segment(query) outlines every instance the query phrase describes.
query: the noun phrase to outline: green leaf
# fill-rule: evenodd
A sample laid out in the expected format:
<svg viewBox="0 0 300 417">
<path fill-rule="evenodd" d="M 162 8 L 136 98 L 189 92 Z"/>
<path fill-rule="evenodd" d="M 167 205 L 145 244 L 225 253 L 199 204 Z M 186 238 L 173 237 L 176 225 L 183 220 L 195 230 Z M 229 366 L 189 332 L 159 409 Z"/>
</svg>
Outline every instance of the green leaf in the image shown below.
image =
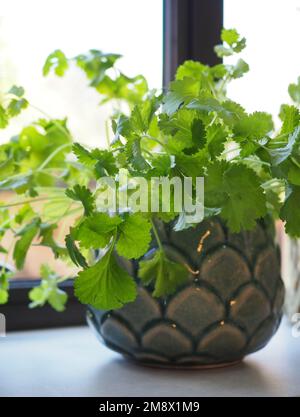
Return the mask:
<svg viewBox="0 0 300 417">
<path fill-rule="evenodd" d="M 28 102 L 25 98 L 22 98 L 18 100 L 14 99 L 11 100 L 7 108 L 7 112 L 10 117 L 12 117 L 16 116 L 20 114 L 22 110 L 27 108 L 29 103 Z"/>
<path fill-rule="evenodd" d="M 204 125 L 197 112 L 182 108 L 170 117 L 169 117 L 164 114 L 160 116 L 159 126 L 162 131 L 170 136 L 167 146 L 170 151 L 176 153 L 180 152 L 185 149 L 192 149 L 193 153 L 205 146 L 205 132 Z"/>
<path fill-rule="evenodd" d="M 214 159 L 220 155 L 224 150 L 225 142 L 226 142 L 228 137 L 228 133 L 226 129 L 223 125 L 216 122 L 216 123 L 213 124 L 207 127 L 206 132 L 206 136 L 207 148 L 210 155 L 212 159 Z"/>
<path fill-rule="evenodd" d="M 89 216 L 93 212 L 95 207 L 95 203 L 93 195 L 91 191 L 87 188 L 78 184 L 77 184 L 72 188 L 74 189 L 67 189 L 65 193 L 67 197 L 68 197 L 76 201 L 80 201 L 82 204 L 84 208 L 84 212 L 86 216 Z"/>
<path fill-rule="evenodd" d="M 181 65 L 177 68 L 176 75 L 176 80 L 182 80 L 187 77 L 187 78 L 191 78 L 197 80 L 202 80 L 203 76 L 203 73 L 208 76 L 210 68 L 207 66 L 199 62 L 190 60 L 187 60 Z"/>
<path fill-rule="evenodd" d="M 204 171 L 204 167 L 208 164 L 208 159 L 207 152 L 203 149 L 191 155 L 187 155 L 182 153 L 175 156 L 175 160 L 176 166 L 181 174 L 187 177 L 191 177 L 202 176 Z"/>
<path fill-rule="evenodd" d="M 154 96 L 153 98 L 146 100 L 139 104 L 135 106 L 131 113 L 130 120 L 130 127 L 135 133 L 146 133 L 149 128 L 152 118 L 154 114 L 157 109 L 158 105 L 157 99 Z"/>
<path fill-rule="evenodd" d="M 288 172 L 288 179 L 291 184 L 300 186 L 300 167 L 296 165 L 293 163 L 291 163 Z"/>
<path fill-rule="evenodd" d="M 109 69 L 113 67 L 115 63 L 122 56 L 118 54 L 108 53 L 108 54 L 96 49 L 92 49 L 86 54 L 81 54 L 74 58 L 77 64 L 86 74 L 87 78 L 91 80 L 90 85 L 96 88 L 105 80 L 106 73 Z"/>
<path fill-rule="evenodd" d="M 240 106 L 233 102 L 229 100 L 226 101 L 221 104 L 219 101 L 211 97 L 204 96 L 196 99 L 191 100 L 191 102 L 187 104 L 186 108 L 196 110 L 202 114 L 207 114 L 211 112 L 215 112 L 226 124 L 230 125 L 234 123 L 240 119 L 242 114 L 243 114 L 243 110 Z"/>
<path fill-rule="evenodd" d="M 77 247 L 73 236 L 74 231 L 71 227 L 70 231 L 70 235 L 69 233 L 65 238 L 65 243 L 70 257 L 72 261 L 76 266 L 80 266 L 84 268 L 88 267 L 86 260 Z"/>
<path fill-rule="evenodd" d="M 224 57 L 233 55 L 234 51 L 230 48 L 228 48 L 223 45 L 217 45 L 215 46 L 214 47 L 214 51 L 219 58 L 223 58 Z"/>
<path fill-rule="evenodd" d="M 245 38 L 241 38 L 238 32 L 234 29 L 223 29 L 221 33 L 221 40 L 228 46 L 220 45 L 216 45 L 214 49 L 216 53 L 219 57 L 230 56 L 234 54 L 234 53 L 238 53 L 242 51 L 246 46 L 246 40 Z"/>
<path fill-rule="evenodd" d="M 158 297 L 165 296 L 173 293 L 177 290 L 178 286 L 183 285 L 187 280 L 188 276 L 188 272 L 185 266 L 174 262 L 168 259 L 163 250 L 157 250 L 151 259 L 141 261 L 139 267 L 139 276 L 145 285 L 149 285 L 153 281 L 155 281 L 155 286 L 153 296 Z"/>
<path fill-rule="evenodd" d="M 131 130 L 130 122 L 129 117 L 123 114 L 120 114 L 116 121 L 114 118 L 112 121 L 112 128 L 115 135 L 115 136 L 111 144 L 113 145 L 119 141 L 121 136 L 126 137 L 130 136 Z"/>
<path fill-rule="evenodd" d="M 236 64 L 232 67 L 230 71 L 231 75 L 234 79 L 240 78 L 246 73 L 249 71 L 249 66 L 243 59 L 239 59 Z"/>
<path fill-rule="evenodd" d="M 78 143 L 74 143 L 72 147 L 72 150 L 75 155 L 80 162 L 87 167 L 92 167 L 95 165 L 96 161 L 91 152 Z"/>
<path fill-rule="evenodd" d="M 300 104 L 300 77 L 298 77 L 297 81 L 297 85 L 295 82 L 295 84 L 293 83 L 289 85 L 288 90 L 289 94 L 291 98 L 295 103 Z"/>
<path fill-rule="evenodd" d="M 289 135 L 287 144 L 285 145 L 286 146 L 269 149 L 269 154 L 271 155 L 272 163 L 275 166 L 281 164 L 291 156 L 295 153 L 298 154 L 298 152 L 300 141 L 300 126 L 297 126 L 293 133 Z M 270 143 L 271 147 L 272 145 L 272 140 Z"/>
<path fill-rule="evenodd" d="M 41 307 L 45 305 L 47 301 L 56 311 L 61 312 L 65 310 L 65 305 L 69 296 L 62 290 L 58 286 L 58 282 L 59 276 L 46 265 L 42 265 L 40 273 L 41 273 L 42 280 L 39 286 L 33 288 L 29 293 L 29 297 L 31 301 L 30 308 Z"/>
<path fill-rule="evenodd" d="M 129 214 L 125 216 L 125 220 L 119 227 L 119 238 L 116 247 L 118 254 L 128 259 L 135 258 L 140 258 L 148 250 L 151 239 L 151 223 L 143 215 L 139 213 Z"/>
<path fill-rule="evenodd" d="M 93 149 L 91 152 L 78 143 L 75 143 L 72 148 L 74 153 L 80 162 L 84 165 L 89 168 L 94 168 L 97 178 L 109 175 L 113 175 L 117 173 L 116 162 L 112 151 L 107 150 Z"/>
<path fill-rule="evenodd" d="M 238 41 L 240 36 L 236 29 L 227 29 L 223 28 L 221 32 L 221 40 L 231 46 L 234 44 L 236 44 Z"/>
<path fill-rule="evenodd" d="M 131 164 L 134 169 L 142 172 L 146 170 L 150 167 L 149 163 L 147 162 L 142 153 L 140 139 L 136 139 L 128 142 L 126 146 L 126 153 L 128 160 Z"/>
<path fill-rule="evenodd" d="M 291 192 L 286 199 L 281 209 L 280 213 L 280 217 L 285 223 L 285 229 L 288 234 L 293 237 L 300 237 L 300 209 L 299 211 L 300 203 L 300 187 L 293 187 Z"/>
<path fill-rule="evenodd" d="M 300 121 L 300 115 L 299 111 L 296 106 L 282 105 L 280 109 L 280 115 L 279 113 L 280 118 L 283 122 L 280 134 L 289 134 L 299 125 Z"/>
<path fill-rule="evenodd" d="M 13 257 L 17 268 L 20 269 L 24 266 L 25 259 L 29 248 L 34 238 L 38 234 L 40 221 L 39 219 L 34 219 L 31 223 L 27 224 L 18 234 L 20 238 L 16 243 L 14 248 Z"/>
<path fill-rule="evenodd" d="M 89 304 L 98 309 L 108 310 L 120 308 L 126 303 L 134 301 L 137 294 L 136 285 L 132 277 L 124 270 L 119 266 L 115 258 L 109 250 L 95 265 L 80 272 L 75 280 L 75 294 L 82 303 Z"/>
<path fill-rule="evenodd" d="M 24 204 L 19 210 L 15 216 L 15 222 L 20 225 L 24 223 L 25 222 L 29 222 L 35 217 L 35 213 L 31 206 L 27 203 L 28 204 Z"/>
<path fill-rule="evenodd" d="M 8 94 L 11 94 L 16 96 L 20 98 L 21 97 L 23 96 L 25 92 L 23 87 L 19 86 L 13 85 L 8 92 Z"/>
<path fill-rule="evenodd" d="M 222 161 L 215 161 L 208 166 L 207 169 L 204 186 L 205 196 L 204 200 L 205 206 L 213 208 L 222 207 L 226 200 L 226 192 L 223 187 L 224 175 L 225 171 L 229 168 L 229 163 Z"/>
<path fill-rule="evenodd" d="M 9 291 L 8 293 L 9 287 L 9 280 L 13 275 L 13 273 L 5 270 L 2 267 L 2 270 L 0 274 L 0 305 L 3 304 L 7 303 L 7 302 L 9 298 Z"/>
<path fill-rule="evenodd" d="M 83 222 L 78 226 L 78 230 L 76 234 L 76 239 L 80 241 L 80 246 L 88 249 L 92 248 L 97 249 L 106 247 L 109 243 L 114 233 L 122 221 L 122 219 L 118 216 L 114 216 L 112 217 L 105 213 L 97 213 L 83 220 Z"/>
<path fill-rule="evenodd" d="M 255 227 L 256 220 L 266 215 L 266 198 L 263 190 L 260 186 L 259 178 L 252 169 L 247 168 L 245 165 L 234 164 L 224 174 L 223 187 L 224 191 L 227 195 L 226 201 L 222 208 L 221 215 L 227 222 L 232 232 L 239 232 L 242 230 L 249 230 Z"/>
<path fill-rule="evenodd" d="M 56 50 L 48 56 L 44 65 L 43 70 L 43 74 L 44 76 L 48 75 L 51 70 L 53 69 L 56 75 L 59 76 L 63 76 L 65 72 L 68 68 L 69 66 L 68 61 L 64 53 L 60 50 Z"/>
<path fill-rule="evenodd" d="M 55 224 L 41 224 L 39 237 L 41 238 L 40 245 L 47 247 L 51 249 L 56 259 L 60 256 L 68 254 L 65 247 L 59 245 L 55 240 L 53 235 L 54 231 L 57 227 L 57 225 Z"/>
<path fill-rule="evenodd" d="M 0 306 L 1 304 L 5 304 L 7 303 L 9 298 L 9 294 L 8 291 L 1 288 L 0 289 Z"/>
<path fill-rule="evenodd" d="M 180 106 L 184 103 L 186 103 L 199 95 L 200 87 L 200 82 L 194 79 L 185 77 L 184 79 L 171 82 L 170 85 L 170 90 L 165 97 L 163 101 L 163 111 L 170 115 L 177 111 Z"/>
<path fill-rule="evenodd" d="M 5 128 L 8 124 L 8 116 L 5 109 L 4 108 L 0 103 L 0 127 L 1 129 Z"/>
<path fill-rule="evenodd" d="M 272 118 L 270 114 L 262 112 L 255 112 L 249 115 L 246 115 L 237 122 L 234 127 L 234 131 L 235 135 L 239 136 L 243 139 L 247 138 L 252 139 L 261 139 L 271 131 L 274 129 Z"/>
</svg>

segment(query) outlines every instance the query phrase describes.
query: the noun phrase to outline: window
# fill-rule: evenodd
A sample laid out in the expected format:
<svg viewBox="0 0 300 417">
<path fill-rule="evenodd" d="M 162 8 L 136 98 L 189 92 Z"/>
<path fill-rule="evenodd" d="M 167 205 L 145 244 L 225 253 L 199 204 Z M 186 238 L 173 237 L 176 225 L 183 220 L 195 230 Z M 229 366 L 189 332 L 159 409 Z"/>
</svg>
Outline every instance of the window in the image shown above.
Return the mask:
<svg viewBox="0 0 300 417">
<path fill-rule="evenodd" d="M 70 2 L 52 1 L 46 13 L 42 3 L 35 0 L 29 0 L 24 3 L 8 0 L 3 0 L 2 5 L 2 15 L 0 22 L 1 71 L 0 86 L 2 91 L 6 91 L 14 84 L 24 86 L 29 102 L 36 106 L 25 111 L 7 130 L 0 130 L 0 142 L 4 142 L 19 131 L 21 126 L 43 116 L 42 111 L 54 118 L 68 117 L 68 125 L 75 139 L 86 145 L 103 147 L 106 143 L 105 121 L 109 112 L 110 104 L 99 107 L 100 98 L 98 93 L 87 86 L 87 81 L 82 71 L 78 68 L 71 68 L 63 79 L 52 74 L 45 78 L 42 74 L 42 68 L 48 54 L 59 48 L 70 58 L 93 48 L 108 52 L 115 52 L 124 55 L 120 62 L 120 69 L 130 76 L 141 74 L 145 75 L 151 88 L 160 88 L 162 81 L 162 0 L 147 0 L 142 2 L 138 0 L 87 0 L 83 2 L 74 2 L 71 7 Z M 54 260 L 49 248 L 36 247 L 30 249 L 24 270 L 16 273 L 16 278 L 35 279 L 39 277 L 39 265 L 46 261 L 62 274 L 72 274 L 74 268 L 66 268 L 63 262 Z M 7 260 L 11 265 L 12 257 L 1 256 L 1 260 Z M 56 237 L 63 236 L 60 229 Z M 10 197 L 2 194 L 1 200 Z M 65 224 L 60 227 L 67 228 L 69 224 Z"/>
<path fill-rule="evenodd" d="M 219 42 L 219 36 L 222 25 L 223 0 L 217 0 L 138 0 L 89 0 L 74 3 L 55 0 L 48 3 L 31 0 L 22 3 L 15 0 L 2 0 L 0 20 L 0 49 L 1 53 L 0 86 L 2 91 L 14 83 L 24 86 L 29 100 L 37 108 L 26 111 L 18 123 L 5 131 L 0 131 L 0 144 L 19 130 L 21 124 L 27 123 L 40 116 L 39 108 L 56 118 L 68 116 L 70 129 L 78 141 L 93 146 L 101 146 L 104 142 L 106 133 L 103 122 L 107 113 L 106 107 L 98 108 L 99 96 L 91 89 L 87 88 L 86 81 L 82 73 L 74 68 L 62 80 L 54 76 L 44 79 L 40 73 L 47 54 L 60 47 L 69 57 L 93 48 L 120 53 L 125 56 L 120 63 L 121 69 L 129 75 L 144 74 L 148 80 L 150 87 L 161 87 L 163 73 L 165 85 L 173 77 L 176 67 L 186 59 L 200 60 L 208 64 L 215 64 L 217 60 L 212 47 Z M 39 265 L 51 252 L 38 253 L 33 249 L 24 269 L 18 276 L 28 280 L 17 279 L 12 282 L 9 305 L 1 306 L 0 312 L 6 314 L 8 330 L 79 324 L 84 320 L 84 308 L 74 299 L 71 281 L 63 284 L 69 295 L 68 307 L 63 314 L 57 313 L 47 306 L 38 311 L 28 310 L 27 291 L 36 283 L 28 278 L 39 278 Z"/>
<path fill-rule="evenodd" d="M 273 1 L 249 0 L 244 1 L 236 0 L 224 0 L 224 26 L 228 28 L 235 27 L 247 40 L 247 47 L 242 57 L 250 65 L 250 72 L 240 79 L 233 82 L 228 91 L 230 97 L 245 106 L 248 111 L 259 110 L 270 112 L 274 116 L 278 115 L 280 103 L 290 102 L 287 90 L 289 83 L 295 82 L 300 73 L 300 57 L 298 53 L 298 41 L 300 37 L 300 0 L 282 0 Z M 259 102 L 260 109 L 256 108 Z"/>
</svg>

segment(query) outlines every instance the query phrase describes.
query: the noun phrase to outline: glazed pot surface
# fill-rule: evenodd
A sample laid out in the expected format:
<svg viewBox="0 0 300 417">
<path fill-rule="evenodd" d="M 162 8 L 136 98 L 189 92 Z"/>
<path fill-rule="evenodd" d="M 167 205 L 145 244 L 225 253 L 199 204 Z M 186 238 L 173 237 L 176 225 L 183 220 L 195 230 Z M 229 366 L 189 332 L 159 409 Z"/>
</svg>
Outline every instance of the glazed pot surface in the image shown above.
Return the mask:
<svg viewBox="0 0 300 417">
<path fill-rule="evenodd" d="M 168 255 L 172 260 L 186 263 L 191 271 L 188 282 L 173 295 L 162 299 L 153 298 L 149 289 L 139 286 L 137 299 L 116 311 L 101 311 L 88 307 L 88 321 L 102 341 L 110 348 L 145 364 L 182 367 L 193 366 L 212 367 L 235 363 L 246 355 L 264 347 L 279 327 L 284 296 L 284 288 L 280 276 L 279 256 L 270 227 L 263 222 L 258 223 L 253 231 L 236 234 L 230 233 L 218 217 L 201 222 L 197 227 L 174 233 L 169 225 L 160 225 L 159 232 Z M 133 275 L 137 275 L 133 264 L 120 261 Z"/>
</svg>

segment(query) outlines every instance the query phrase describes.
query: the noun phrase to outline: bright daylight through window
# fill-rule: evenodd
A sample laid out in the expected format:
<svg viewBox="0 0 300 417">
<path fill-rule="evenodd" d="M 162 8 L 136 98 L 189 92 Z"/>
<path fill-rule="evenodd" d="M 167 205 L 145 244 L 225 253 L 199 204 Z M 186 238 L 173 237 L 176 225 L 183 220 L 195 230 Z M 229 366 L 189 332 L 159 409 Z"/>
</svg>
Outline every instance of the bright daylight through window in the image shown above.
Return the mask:
<svg viewBox="0 0 300 417">
<path fill-rule="evenodd" d="M 0 144 L 19 132 L 21 127 L 46 114 L 54 118 L 68 118 L 68 126 L 76 141 L 92 147 L 105 147 L 110 128 L 104 123 L 111 111 L 113 104 L 99 105 L 101 98 L 95 90 L 88 87 L 84 73 L 74 65 L 62 79 L 52 74 L 43 78 L 42 69 L 46 58 L 50 53 L 59 48 L 69 57 L 84 53 L 91 49 L 98 49 L 107 53 L 115 53 L 123 55 L 118 64 L 118 68 L 129 76 L 144 74 L 151 88 L 162 88 L 162 0 L 125 0 L 89 0 L 74 2 L 54 0 L 45 12 L 45 3 L 31 0 L 21 3 L 15 0 L 3 0 L 1 4 L 0 27 L 0 45 L 1 51 L 0 84 L 1 91 L 5 93 L 13 84 L 24 86 L 27 100 L 36 108 L 30 107 L 14 122 L 6 129 L 0 131 Z M 63 262 L 52 260 L 50 248 L 31 248 L 23 271 L 16 273 L 21 278 L 39 278 L 39 264 L 31 260 L 38 255 L 41 262 L 47 261 L 62 273 L 66 271 Z M 63 236 L 65 224 L 58 233 Z M 1 254 L 1 260 L 7 260 L 7 255 Z"/>
</svg>

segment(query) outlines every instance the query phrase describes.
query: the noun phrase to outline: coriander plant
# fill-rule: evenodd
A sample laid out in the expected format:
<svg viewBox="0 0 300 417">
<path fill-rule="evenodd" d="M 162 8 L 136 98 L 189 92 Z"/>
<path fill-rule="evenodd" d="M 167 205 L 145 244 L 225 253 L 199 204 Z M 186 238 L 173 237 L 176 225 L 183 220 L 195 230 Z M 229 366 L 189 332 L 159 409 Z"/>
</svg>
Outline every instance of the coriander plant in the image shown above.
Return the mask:
<svg viewBox="0 0 300 417">
<path fill-rule="evenodd" d="M 205 177 L 205 217 L 220 215 L 234 233 L 254 228 L 257 220 L 268 216 L 283 219 L 287 233 L 294 237 L 300 237 L 300 112 L 300 82 L 289 85 L 289 93 L 294 104 L 283 104 L 280 109 L 281 127 L 275 130 L 271 115 L 261 111 L 248 114 L 242 106 L 228 98 L 226 92 L 228 83 L 242 76 L 250 69 L 245 61 L 238 59 L 235 65 L 220 64 L 210 67 L 199 62 L 187 61 L 178 67 L 175 78 L 165 91 L 150 91 L 144 76 L 129 77 L 118 70 L 117 65 L 120 55 L 103 53 L 97 50 L 68 59 L 62 51 L 57 50 L 47 57 L 43 70 L 45 76 L 52 71 L 61 78 L 72 64 L 80 67 L 85 73 L 91 87 L 99 93 L 102 103 L 111 101 L 113 109 L 110 120 L 114 136 L 106 149 L 89 149 L 74 141 L 68 127 L 67 120 L 54 120 L 44 116 L 23 129 L 0 148 L 0 189 L 13 193 L 11 201 L 2 201 L 0 208 L 0 237 L 11 231 L 14 235 L 13 252 L 16 268 L 22 269 L 29 248 L 33 243 L 51 248 L 55 257 L 71 261 L 80 269 L 75 280 L 75 294 L 81 302 L 103 309 L 119 308 L 136 298 L 136 281 L 120 265 L 118 258 L 136 259 L 139 264 L 139 278 L 144 285 L 153 284 L 155 297 L 168 295 L 187 279 L 189 272 L 186 265 L 169 260 L 156 228 L 157 221 L 171 222 L 176 231 L 193 226 L 187 223 L 184 212 L 177 212 L 171 208 L 169 212 L 143 213 L 99 210 L 96 201 L 103 190 L 98 185 L 98 179 L 111 176 L 118 182 L 120 170 L 125 169 L 130 177 L 142 177 L 148 181 L 153 177 Z M 48 302 L 58 311 L 63 311 L 68 296 L 58 287 L 64 278 L 60 277 L 46 265 L 41 266 L 41 285 L 30 291 L 31 306 L 41 306 Z M 0 128 L 5 128 L 13 118 L 30 106 L 22 87 L 13 86 L 3 97 L 0 107 Z M 236 55 L 246 47 L 246 41 L 234 29 L 223 30 L 221 35 L 223 43 L 214 48 L 219 57 Z M 74 223 L 65 237 L 65 246 L 58 245 L 53 235 L 59 221 L 66 216 L 75 216 Z M 3 264 L 0 277 L 0 303 L 7 302 L 10 273 Z M 156 249 L 151 256 L 143 257 L 149 250 L 152 240 Z M 0 246 L 1 253 L 5 254 L 11 249 Z"/>
</svg>

